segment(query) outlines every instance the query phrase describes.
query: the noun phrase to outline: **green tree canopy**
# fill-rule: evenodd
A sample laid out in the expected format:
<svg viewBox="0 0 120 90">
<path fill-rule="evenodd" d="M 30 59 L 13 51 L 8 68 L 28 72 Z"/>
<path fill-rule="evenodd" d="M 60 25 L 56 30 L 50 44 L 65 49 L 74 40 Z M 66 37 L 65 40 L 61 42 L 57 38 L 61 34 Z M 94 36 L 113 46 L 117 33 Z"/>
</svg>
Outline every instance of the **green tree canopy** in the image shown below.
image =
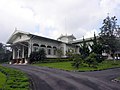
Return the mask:
<svg viewBox="0 0 120 90">
<path fill-rule="evenodd" d="M 101 32 L 99 34 L 99 40 L 104 47 L 104 48 L 106 51 L 106 52 L 111 54 L 112 52 L 114 54 L 117 49 L 119 48 L 117 36 L 119 34 L 117 34 L 119 30 L 117 29 L 119 29 L 117 24 L 117 20 L 115 16 L 110 18 L 108 15 L 107 18 L 106 17 L 103 21 L 103 26 L 100 28 Z"/>
<path fill-rule="evenodd" d="M 5 49 L 2 43 L 0 43 L 0 53 L 4 53 L 5 51 Z"/>
<path fill-rule="evenodd" d="M 104 60 L 102 54 L 103 48 L 102 43 L 101 45 L 98 39 L 97 41 L 97 38 L 94 32 L 94 37 L 92 41 L 93 41 L 93 44 L 91 46 L 89 43 L 89 45 L 91 49 L 91 53 L 95 53 L 97 57 L 96 58 L 97 62 L 99 63 L 103 61 Z"/>
<path fill-rule="evenodd" d="M 92 41 L 93 41 L 93 44 L 91 46 L 89 43 L 90 49 L 91 47 L 91 52 L 93 52 L 97 54 L 101 54 L 102 55 L 103 48 L 101 43 L 100 45 L 99 39 L 98 41 L 97 38 L 94 32 L 94 37 Z"/>
<path fill-rule="evenodd" d="M 85 39 L 84 38 L 83 36 L 83 45 L 80 46 L 80 52 L 82 56 L 83 60 L 84 59 L 89 55 L 90 51 L 87 44 L 86 43 Z"/>
</svg>

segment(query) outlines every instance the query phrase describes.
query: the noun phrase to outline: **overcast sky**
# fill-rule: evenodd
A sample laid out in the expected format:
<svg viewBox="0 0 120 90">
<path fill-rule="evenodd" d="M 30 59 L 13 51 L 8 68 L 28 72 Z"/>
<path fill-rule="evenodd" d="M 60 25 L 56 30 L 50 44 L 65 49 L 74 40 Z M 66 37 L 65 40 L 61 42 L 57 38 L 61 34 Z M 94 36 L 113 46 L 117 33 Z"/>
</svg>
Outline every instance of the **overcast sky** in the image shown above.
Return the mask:
<svg viewBox="0 0 120 90">
<path fill-rule="evenodd" d="M 61 34 L 66 35 L 72 34 L 78 39 L 83 38 L 81 37 L 85 36 L 85 38 L 93 36 L 94 31 L 95 32 L 97 33 L 101 31 L 99 29 L 102 25 L 102 21 L 107 15 L 108 12 L 110 16 L 114 16 L 114 15 L 118 18 L 116 19 L 120 20 L 120 0 L 0 0 L 0 42 L 6 43 L 6 42 L 13 32 L 14 32 L 15 28 L 15 27 L 19 30 L 20 30 L 47 37 L 54 39 L 57 39 Z M 119 21 L 118 20 L 118 22 L 119 25 Z"/>
</svg>

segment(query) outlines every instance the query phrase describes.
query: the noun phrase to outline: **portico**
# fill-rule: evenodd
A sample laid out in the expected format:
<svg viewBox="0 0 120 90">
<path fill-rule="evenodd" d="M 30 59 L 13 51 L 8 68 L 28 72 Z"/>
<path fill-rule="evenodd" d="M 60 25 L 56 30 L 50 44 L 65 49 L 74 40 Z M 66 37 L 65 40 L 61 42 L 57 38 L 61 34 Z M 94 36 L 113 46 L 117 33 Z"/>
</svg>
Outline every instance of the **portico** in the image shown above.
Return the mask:
<svg viewBox="0 0 120 90">
<path fill-rule="evenodd" d="M 26 44 L 17 43 L 16 44 L 11 46 L 13 54 L 13 58 L 12 63 L 16 63 L 16 64 L 20 63 L 21 64 L 25 63 L 26 64 L 27 63 L 28 55 L 28 47 L 29 49 L 28 44 L 24 45 Z"/>
</svg>

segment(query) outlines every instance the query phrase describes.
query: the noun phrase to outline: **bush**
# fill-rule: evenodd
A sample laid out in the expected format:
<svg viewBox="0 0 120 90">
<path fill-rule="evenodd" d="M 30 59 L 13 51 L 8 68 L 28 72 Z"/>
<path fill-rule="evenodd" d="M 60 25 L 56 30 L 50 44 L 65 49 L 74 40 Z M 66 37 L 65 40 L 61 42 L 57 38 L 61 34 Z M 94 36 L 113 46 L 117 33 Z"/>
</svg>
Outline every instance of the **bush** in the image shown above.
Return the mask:
<svg viewBox="0 0 120 90">
<path fill-rule="evenodd" d="M 28 59 L 30 59 L 30 63 L 32 63 L 36 61 L 44 61 L 45 57 L 46 59 L 46 54 L 44 49 L 41 49 L 37 52 L 33 52 L 30 54 L 30 58 Z"/>
<path fill-rule="evenodd" d="M 97 57 L 97 54 L 93 53 L 92 53 L 85 59 L 85 63 L 89 65 L 89 67 L 95 67 L 96 68 L 98 64 L 97 59 L 96 61 Z"/>
<path fill-rule="evenodd" d="M 72 65 L 73 67 L 77 68 L 81 67 L 79 66 L 82 65 L 83 61 L 80 54 L 74 54 L 73 56 L 73 60 Z"/>
<path fill-rule="evenodd" d="M 100 63 L 106 59 L 100 54 L 97 54 L 97 55 L 96 59 L 98 63 Z"/>
<path fill-rule="evenodd" d="M 59 59 L 60 60 L 63 54 L 63 51 L 61 49 L 57 49 L 58 60 Z"/>
<path fill-rule="evenodd" d="M 71 61 L 72 59 L 73 53 L 74 55 L 74 50 L 70 48 L 70 50 L 69 48 L 67 52 L 66 50 L 66 55 L 69 60 Z"/>
</svg>

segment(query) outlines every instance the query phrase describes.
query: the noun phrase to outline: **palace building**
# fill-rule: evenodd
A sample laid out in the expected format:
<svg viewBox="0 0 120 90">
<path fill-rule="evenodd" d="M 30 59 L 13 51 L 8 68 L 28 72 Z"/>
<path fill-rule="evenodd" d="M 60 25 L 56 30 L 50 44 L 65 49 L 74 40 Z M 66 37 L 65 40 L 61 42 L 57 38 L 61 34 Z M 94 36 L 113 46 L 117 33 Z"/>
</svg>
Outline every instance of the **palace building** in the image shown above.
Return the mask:
<svg viewBox="0 0 120 90">
<path fill-rule="evenodd" d="M 7 42 L 12 49 L 13 55 L 13 59 L 11 63 L 19 63 L 23 64 L 22 63 L 26 64 L 28 63 L 28 59 L 31 53 L 31 52 L 36 51 L 37 51 L 42 48 L 44 49 L 46 53 L 46 57 L 49 58 L 58 58 L 58 56 L 57 49 L 61 49 L 63 53 L 62 58 L 66 58 L 67 56 L 66 57 L 66 52 L 70 49 L 71 49 L 76 53 L 78 54 L 79 52 L 79 43 L 81 43 L 81 40 L 75 40 L 77 39 L 73 36 L 75 35 L 62 35 L 56 40 L 40 36 L 36 35 L 30 33 L 17 30 L 15 30 L 13 34 L 11 36 Z"/>
</svg>

